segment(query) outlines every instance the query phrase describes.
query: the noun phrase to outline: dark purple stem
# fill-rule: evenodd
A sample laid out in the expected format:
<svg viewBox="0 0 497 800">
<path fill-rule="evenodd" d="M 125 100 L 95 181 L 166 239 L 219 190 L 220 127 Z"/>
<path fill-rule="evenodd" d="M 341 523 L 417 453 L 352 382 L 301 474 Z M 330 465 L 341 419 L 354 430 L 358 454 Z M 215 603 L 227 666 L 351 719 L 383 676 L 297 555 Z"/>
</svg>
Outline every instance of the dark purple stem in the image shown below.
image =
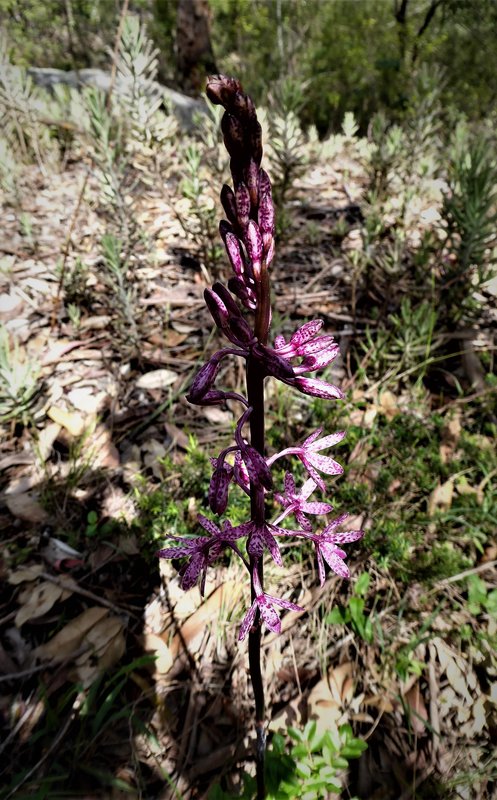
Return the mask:
<svg viewBox="0 0 497 800">
<path fill-rule="evenodd" d="M 249 653 L 249 664 L 255 702 L 256 732 L 256 756 L 257 800 L 264 800 L 266 795 L 264 774 L 266 739 L 265 728 L 265 706 L 264 689 L 261 666 L 261 634 L 260 615 L 258 610 L 253 627 L 249 635 L 248 649 Z M 264 374 L 261 370 L 260 362 L 249 357 L 247 361 L 247 389 L 249 406 L 253 408 L 250 418 L 251 445 L 264 457 L 265 447 L 264 416 Z M 251 519 L 259 526 L 263 526 L 265 518 L 264 487 L 251 485 L 250 493 L 251 499 Z M 263 586 L 263 560 L 250 556 L 251 575 L 257 570 L 261 586 Z M 253 603 L 256 596 L 252 580 L 251 599 Z M 267 337 L 267 327 L 264 335 Z"/>
</svg>

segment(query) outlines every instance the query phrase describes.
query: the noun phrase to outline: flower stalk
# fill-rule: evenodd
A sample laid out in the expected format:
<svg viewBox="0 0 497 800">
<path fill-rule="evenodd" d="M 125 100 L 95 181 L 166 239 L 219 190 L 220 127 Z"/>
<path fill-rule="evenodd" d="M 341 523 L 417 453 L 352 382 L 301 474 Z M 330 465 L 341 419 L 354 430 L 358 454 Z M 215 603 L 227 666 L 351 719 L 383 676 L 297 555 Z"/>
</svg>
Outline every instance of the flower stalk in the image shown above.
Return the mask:
<svg viewBox="0 0 497 800">
<path fill-rule="evenodd" d="M 257 800 L 265 799 L 264 763 L 266 742 L 266 719 L 261 654 L 262 625 L 277 634 L 282 630 L 278 609 L 304 611 L 294 602 L 267 594 L 264 587 L 264 557 L 267 550 L 277 566 L 283 567 L 278 538 L 287 537 L 311 541 L 315 547 L 320 583 L 324 584 L 326 564 L 343 578 L 350 575 L 344 562 L 345 552 L 336 545 L 360 539 L 363 531 L 336 532 L 345 514 L 330 523 L 319 534 L 307 515 L 314 517 L 333 511 L 329 503 L 309 501 L 310 495 L 318 488 L 326 490 L 322 475 L 338 475 L 344 470 L 331 456 L 320 453 L 343 439 L 343 432 L 322 436 L 319 428 L 300 444 L 295 443 L 268 458 L 265 445 L 264 381 L 271 376 L 309 396 L 333 399 L 344 397 L 339 387 L 306 375 L 324 369 L 336 358 L 340 349 L 331 335 L 318 335 L 324 323 L 314 319 L 301 326 L 287 342 L 281 334 L 276 335 L 273 346 L 268 345 L 271 322 L 270 266 L 274 255 L 274 212 L 269 175 L 261 168 L 262 154 L 261 129 L 252 99 L 245 94 L 238 80 L 220 75 L 208 79 L 207 94 L 210 100 L 225 107 L 222 123 L 225 144 L 229 153 L 233 187 L 222 186 L 221 200 L 227 219 L 220 222 L 220 233 L 234 274 L 225 286 L 218 282 L 204 292 L 205 302 L 220 333 L 230 342 L 230 346 L 216 352 L 198 372 L 186 397 L 192 404 L 223 405 L 228 400 L 239 402 L 243 410 L 236 426 L 234 445 L 224 449 L 212 462 L 213 472 L 209 490 L 209 508 L 217 518 L 226 514 L 230 485 L 236 483 L 250 498 L 250 519 L 234 528 L 227 519 L 219 525 L 199 514 L 198 522 L 207 534 L 192 538 L 168 537 L 177 544 L 159 551 L 159 557 L 187 559 L 180 570 L 182 588 L 189 589 L 200 580 L 200 591 L 204 592 L 207 571 L 228 547 L 240 558 L 250 574 L 251 604 L 240 626 L 239 641 L 248 637 L 249 666 L 255 702 Z M 274 497 L 285 509 L 273 524 L 266 517 L 266 504 L 273 490 L 271 466 L 277 459 L 297 457 L 310 476 L 298 492 L 291 471 L 285 477 L 284 494 L 275 493 Z M 215 387 L 221 362 L 225 357 L 245 358 L 247 396 Z M 281 528 L 278 524 L 292 514 L 299 526 L 295 529 Z M 246 557 L 240 548 L 239 540 L 244 539 Z M 248 424 L 249 440 L 244 436 Z"/>
</svg>

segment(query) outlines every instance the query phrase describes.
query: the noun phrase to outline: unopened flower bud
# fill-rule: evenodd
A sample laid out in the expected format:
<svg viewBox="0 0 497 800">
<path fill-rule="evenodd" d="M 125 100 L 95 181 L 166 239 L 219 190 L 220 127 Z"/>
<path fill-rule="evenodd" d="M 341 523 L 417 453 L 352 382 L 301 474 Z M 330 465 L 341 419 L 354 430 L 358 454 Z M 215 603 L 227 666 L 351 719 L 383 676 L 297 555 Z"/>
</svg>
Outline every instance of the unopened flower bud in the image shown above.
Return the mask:
<svg viewBox="0 0 497 800">
<path fill-rule="evenodd" d="M 241 121 L 232 115 L 226 112 L 223 116 L 221 123 L 221 128 L 223 133 L 225 146 L 230 156 L 237 158 L 243 158 L 245 150 L 245 140 L 244 129 Z"/>
<path fill-rule="evenodd" d="M 224 465 L 215 469 L 212 475 L 209 487 L 208 496 L 209 504 L 212 512 L 219 515 L 224 513 L 226 509 L 228 500 L 229 485 L 231 480 L 230 470 Z"/>
<path fill-rule="evenodd" d="M 240 316 L 240 311 L 236 302 L 231 294 L 223 284 L 217 282 L 212 285 L 212 290 L 219 298 L 229 313 L 229 318 L 235 316 Z"/>
<path fill-rule="evenodd" d="M 245 183 L 241 182 L 236 187 L 235 193 L 236 201 L 237 217 L 238 223 L 242 229 L 245 229 L 249 221 L 251 204 L 249 191 Z"/>
<path fill-rule="evenodd" d="M 259 197 L 259 171 L 260 173 L 259 164 L 253 159 L 251 159 L 246 172 L 246 179 L 247 187 L 249 191 L 252 208 L 257 209 Z"/>
<path fill-rule="evenodd" d="M 212 386 L 218 371 L 220 362 L 219 358 L 213 357 L 199 370 L 191 385 L 187 399 L 189 402 L 196 403 L 200 401 L 205 394 Z"/>
<path fill-rule="evenodd" d="M 230 223 L 235 225 L 237 221 L 237 211 L 235 197 L 233 190 L 228 185 L 224 184 L 221 191 L 220 197 L 223 208 Z"/>
<path fill-rule="evenodd" d="M 271 190 L 271 183 L 269 177 L 265 171 L 261 169 L 259 184 L 259 199 L 258 220 L 264 243 L 269 243 L 270 238 L 274 236 L 274 207 Z"/>
<path fill-rule="evenodd" d="M 244 282 L 240 277 L 231 277 L 228 282 L 228 287 L 232 293 L 237 296 L 246 308 L 253 310 L 256 306 L 256 297 L 254 293 Z"/>
<path fill-rule="evenodd" d="M 231 106 L 233 99 L 237 92 L 241 92 L 241 86 L 239 81 L 234 78 L 222 75 L 213 75 L 208 78 L 206 92 L 209 99 L 213 104 L 220 104 L 224 106 Z"/>
<path fill-rule="evenodd" d="M 234 271 L 237 276 L 241 276 L 244 271 L 244 263 L 238 238 L 233 233 L 227 233 L 225 237 L 225 245 L 228 256 Z"/>
<path fill-rule="evenodd" d="M 242 457 L 247 469 L 250 480 L 256 485 L 261 485 L 269 491 L 272 487 L 273 483 L 270 469 L 267 464 L 263 456 L 254 448 L 248 445 L 242 450 Z"/>
<path fill-rule="evenodd" d="M 230 318 L 229 325 L 232 333 L 240 345 L 251 343 L 254 339 L 254 334 L 250 326 L 242 316 Z"/>
<path fill-rule="evenodd" d="M 295 377 L 293 368 L 289 361 L 279 355 L 272 349 L 260 344 L 258 344 L 253 350 L 254 355 L 260 359 L 268 376 L 272 376 L 284 380 L 290 380 Z"/>
<path fill-rule="evenodd" d="M 254 275 L 256 279 L 260 277 L 261 262 L 263 251 L 263 244 L 261 234 L 258 225 L 252 220 L 250 220 L 245 233 L 245 246 L 253 269 Z"/>
<path fill-rule="evenodd" d="M 210 289 L 204 289 L 204 299 L 216 325 L 220 328 L 225 328 L 228 322 L 229 316 L 227 309 L 221 298 Z"/>
</svg>

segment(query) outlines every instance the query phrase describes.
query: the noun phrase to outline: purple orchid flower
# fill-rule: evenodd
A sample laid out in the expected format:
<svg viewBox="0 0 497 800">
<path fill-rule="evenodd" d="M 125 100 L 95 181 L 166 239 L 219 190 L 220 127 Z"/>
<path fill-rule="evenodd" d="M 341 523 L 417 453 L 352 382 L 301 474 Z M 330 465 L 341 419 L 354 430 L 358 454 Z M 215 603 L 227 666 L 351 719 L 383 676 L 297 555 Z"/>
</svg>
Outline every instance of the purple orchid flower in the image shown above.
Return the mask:
<svg viewBox="0 0 497 800">
<path fill-rule="evenodd" d="M 336 532 L 336 528 L 349 516 L 345 513 L 338 517 L 326 526 L 321 534 L 314 534 L 305 532 L 303 535 L 314 543 L 316 552 L 320 585 L 323 586 L 325 579 L 325 561 L 333 572 L 343 578 L 350 578 L 350 570 L 344 561 L 346 554 L 344 550 L 336 545 L 360 540 L 363 536 L 364 532 L 360 530 L 340 532 Z"/>
<path fill-rule="evenodd" d="M 281 528 L 275 524 L 270 523 L 266 521 L 259 525 L 253 521 L 247 524 L 247 533 L 249 537 L 247 544 L 247 551 L 251 557 L 258 560 L 262 558 L 264 553 L 264 548 L 267 547 L 275 563 L 279 566 L 283 566 L 281 555 L 275 535 L 286 535 L 297 534 L 301 531 L 294 531 Z"/>
<path fill-rule="evenodd" d="M 201 577 L 200 590 L 202 597 L 204 593 L 207 568 L 217 559 L 227 545 L 239 553 L 235 543 L 238 538 L 247 534 L 246 525 L 232 527 L 228 521 L 224 521 L 221 529 L 210 520 L 199 513 L 197 522 L 211 535 L 187 539 L 175 536 L 169 537 L 174 541 L 180 542 L 179 546 L 158 550 L 157 555 L 162 558 L 172 558 L 189 557 L 189 562 L 182 567 L 180 571 L 182 589 L 189 590 L 196 584 L 200 575 Z"/>
<path fill-rule="evenodd" d="M 276 520 L 274 524 L 276 525 L 289 515 L 293 513 L 298 522 L 303 530 L 308 531 L 312 531 L 312 523 L 306 518 L 306 514 L 318 515 L 330 513 L 334 509 L 330 504 L 322 502 L 308 502 L 308 499 L 317 486 L 314 480 L 310 477 L 303 485 L 299 493 L 297 493 L 294 479 L 291 473 L 287 472 L 285 476 L 285 495 L 275 493 L 275 499 L 286 508 Z"/>
<path fill-rule="evenodd" d="M 320 451 L 336 444 L 344 438 L 346 432 L 339 432 L 326 436 L 322 438 L 318 438 L 322 432 L 321 427 L 312 434 L 299 446 L 294 446 L 287 448 L 267 459 L 268 466 L 271 466 L 277 459 L 287 455 L 295 455 L 300 459 L 310 476 L 319 488 L 325 491 L 325 485 L 317 470 L 329 475 L 343 474 L 343 467 L 330 457 L 318 454 Z"/>
<path fill-rule="evenodd" d="M 294 603 L 271 596 L 263 592 L 258 575 L 257 571 L 253 572 L 253 583 L 255 594 L 255 598 L 251 606 L 243 619 L 239 633 L 239 640 L 243 641 L 252 627 L 254 623 L 257 610 L 259 610 L 262 620 L 270 631 L 279 634 L 281 631 L 281 622 L 274 607 L 275 605 L 288 610 L 299 611 L 303 611 L 303 608 Z"/>
</svg>

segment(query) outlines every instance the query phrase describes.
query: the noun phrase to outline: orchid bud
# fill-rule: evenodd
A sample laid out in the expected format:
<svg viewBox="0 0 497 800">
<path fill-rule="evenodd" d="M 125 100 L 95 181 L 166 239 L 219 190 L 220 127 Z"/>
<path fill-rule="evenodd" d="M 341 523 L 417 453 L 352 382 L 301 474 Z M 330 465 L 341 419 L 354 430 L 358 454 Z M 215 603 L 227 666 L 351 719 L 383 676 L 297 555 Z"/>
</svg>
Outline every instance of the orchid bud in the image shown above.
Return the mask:
<svg viewBox="0 0 497 800">
<path fill-rule="evenodd" d="M 191 385 L 187 400 L 193 403 L 198 403 L 213 384 L 219 368 L 220 362 L 220 358 L 212 357 L 198 372 Z"/>
<path fill-rule="evenodd" d="M 292 366 L 289 361 L 279 355 L 273 350 L 263 345 L 259 344 L 253 350 L 253 354 L 258 356 L 264 366 L 265 371 L 267 375 L 276 377 L 282 380 L 290 380 L 294 378 L 295 374 Z"/>
<path fill-rule="evenodd" d="M 259 184 L 259 199 L 258 220 L 263 240 L 265 245 L 269 245 L 270 241 L 274 234 L 274 205 L 272 200 L 271 185 L 269 177 L 265 171 L 261 169 Z"/>
<path fill-rule="evenodd" d="M 295 348 L 299 347 L 317 334 L 323 325 L 323 321 L 319 319 L 313 320 L 306 323 L 297 330 L 292 336 L 289 343 Z"/>
<path fill-rule="evenodd" d="M 263 251 L 263 244 L 260 231 L 256 223 L 252 220 L 250 220 L 245 233 L 245 242 L 246 248 L 254 273 L 256 280 L 260 277 L 261 262 Z"/>
<path fill-rule="evenodd" d="M 240 120 L 228 113 L 224 113 L 221 123 L 221 128 L 223 133 L 225 146 L 230 156 L 242 159 L 245 151 L 245 141 L 244 128 Z"/>
<path fill-rule="evenodd" d="M 252 128 L 251 133 L 250 140 L 252 155 L 254 160 L 259 168 L 261 162 L 263 153 L 262 142 L 262 131 L 260 123 L 258 122 L 256 117 L 255 122 Z"/>
<path fill-rule="evenodd" d="M 242 451 L 242 457 L 247 469 L 250 480 L 253 484 L 263 486 L 269 491 L 272 487 L 273 483 L 270 469 L 267 464 L 263 456 L 254 448 L 247 444 Z"/>
<path fill-rule="evenodd" d="M 244 271 L 244 263 L 238 238 L 233 233 L 226 233 L 225 240 L 225 245 L 228 256 L 234 271 L 237 276 L 241 276 Z"/>
<path fill-rule="evenodd" d="M 230 475 L 230 468 L 224 465 L 215 469 L 212 475 L 209 487 L 208 496 L 209 505 L 213 513 L 218 514 L 223 514 L 227 507 L 229 487 L 232 475 L 232 467 Z"/>
<path fill-rule="evenodd" d="M 228 185 L 224 184 L 221 191 L 220 197 L 223 208 L 229 221 L 234 225 L 237 223 L 237 211 L 235 197 L 233 190 Z"/>
<path fill-rule="evenodd" d="M 212 285 L 212 290 L 219 298 L 229 313 L 229 319 L 233 316 L 240 316 L 240 311 L 236 302 L 231 294 L 222 283 L 217 282 Z"/>
<path fill-rule="evenodd" d="M 230 318 L 229 326 L 231 331 L 236 339 L 236 343 L 242 345 L 251 343 L 254 339 L 254 333 L 250 326 L 242 316 Z"/>
<path fill-rule="evenodd" d="M 234 94 L 241 91 L 241 84 L 237 79 L 222 75 L 215 75 L 209 77 L 206 89 L 207 96 L 213 104 L 220 104 L 224 106 L 231 106 Z"/>
<path fill-rule="evenodd" d="M 253 309 L 256 307 L 256 297 L 254 293 L 244 282 L 240 277 L 231 277 L 228 282 L 228 287 L 232 293 L 237 296 L 246 308 Z"/>
<path fill-rule="evenodd" d="M 249 191 L 245 183 L 241 182 L 236 186 L 235 195 L 236 199 L 237 217 L 240 228 L 245 229 L 249 221 L 251 204 Z"/>
<path fill-rule="evenodd" d="M 246 183 L 249 191 L 252 208 L 257 209 L 259 197 L 259 167 L 255 160 L 251 158 L 246 173 Z"/>
<path fill-rule="evenodd" d="M 229 316 L 227 308 L 219 296 L 210 289 L 204 289 L 204 299 L 216 325 L 220 328 L 225 328 L 228 323 Z"/>
</svg>

